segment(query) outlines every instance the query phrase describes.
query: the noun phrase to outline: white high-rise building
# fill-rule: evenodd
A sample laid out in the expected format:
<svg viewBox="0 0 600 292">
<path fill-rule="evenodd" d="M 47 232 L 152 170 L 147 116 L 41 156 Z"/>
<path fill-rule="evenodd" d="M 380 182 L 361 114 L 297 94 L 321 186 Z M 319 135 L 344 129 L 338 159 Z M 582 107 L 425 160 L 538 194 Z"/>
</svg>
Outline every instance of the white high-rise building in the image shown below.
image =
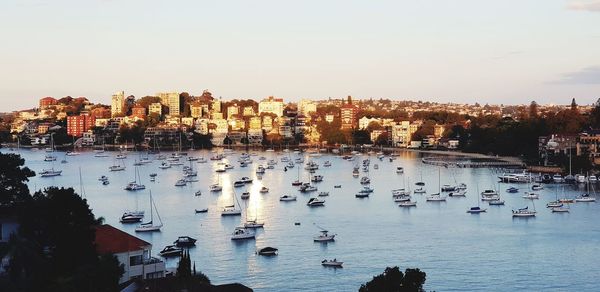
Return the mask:
<svg viewBox="0 0 600 292">
<path fill-rule="evenodd" d="M 259 114 L 260 114 L 264 112 L 268 113 L 272 113 L 279 117 L 283 116 L 284 105 L 283 100 L 283 99 L 271 97 L 264 99 L 259 103 Z"/>
<path fill-rule="evenodd" d="M 179 116 L 180 114 L 180 97 L 178 92 L 165 92 L 163 93 L 157 93 L 157 95 L 160 99 L 162 104 L 168 107 L 169 111 L 169 115 L 174 116 Z"/>
<path fill-rule="evenodd" d="M 125 95 L 124 91 L 119 91 L 112 95 L 111 106 L 111 116 L 114 117 L 123 114 L 125 102 Z"/>
</svg>

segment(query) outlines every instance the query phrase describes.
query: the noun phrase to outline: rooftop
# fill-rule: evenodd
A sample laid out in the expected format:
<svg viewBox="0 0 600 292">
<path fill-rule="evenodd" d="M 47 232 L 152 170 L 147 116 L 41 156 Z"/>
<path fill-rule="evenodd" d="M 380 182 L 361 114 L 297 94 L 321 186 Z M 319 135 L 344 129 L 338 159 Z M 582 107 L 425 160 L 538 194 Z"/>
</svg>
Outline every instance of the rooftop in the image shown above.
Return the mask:
<svg viewBox="0 0 600 292">
<path fill-rule="evenodd" d="M 95 241 L 96 245 L 96 249 L 99 254 L 112 254 L 140 250 L 147 246 L 151 246 L 151 244 L 143 240 L 129 234 L 110 225 L 105 224 L 97 227 L 96 230 L 96 237 Z"/>
</svg>

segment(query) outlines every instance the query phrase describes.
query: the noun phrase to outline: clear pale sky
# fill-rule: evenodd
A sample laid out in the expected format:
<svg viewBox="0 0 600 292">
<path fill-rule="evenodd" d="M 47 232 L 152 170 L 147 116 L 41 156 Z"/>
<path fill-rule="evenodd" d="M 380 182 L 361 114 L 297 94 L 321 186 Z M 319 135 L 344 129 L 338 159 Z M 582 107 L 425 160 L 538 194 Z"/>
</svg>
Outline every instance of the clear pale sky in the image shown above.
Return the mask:
<svg viewBox="0 0 600 292">
<path fill-rule="evenodd" d="M 86 96 L 93 102 L 109 102 L 110 95 L 119 89 L 139 97 L 162 91 L 186 91 L 196 95 L 206 89 L 223 98 L 261 98 L 272 95 L 291 100 L 345 96 L 487 103 L 569 103 L 572 96 L 581 104 L 588 104 L 600 97 L 600 0 L 397 0 L 393 1 L 313 0 L 292 1 L 282 0 L 155 1 L 149 0 L 36 0 L 1 0 L 0 5 L 0 112 L 36 106 L 39 97 Z"/>
</svg>

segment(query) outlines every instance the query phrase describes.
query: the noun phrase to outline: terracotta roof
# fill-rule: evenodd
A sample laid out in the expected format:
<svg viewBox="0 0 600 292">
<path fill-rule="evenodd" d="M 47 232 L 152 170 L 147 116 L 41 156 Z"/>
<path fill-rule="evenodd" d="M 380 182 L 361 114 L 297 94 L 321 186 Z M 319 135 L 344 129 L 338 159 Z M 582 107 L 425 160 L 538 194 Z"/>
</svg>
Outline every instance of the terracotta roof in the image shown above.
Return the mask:
<svg viewBox="0 0 600 292">
<path fill-rule="evenodd" d="M 151 244 L 112 226 L 107 224 L 96 227 L 96 236 L 95 241 L 96 245 L 96 249 L 99 254 L 112 254 L 140 250 L 147 246 L 150 246 Z"/>
</svg>

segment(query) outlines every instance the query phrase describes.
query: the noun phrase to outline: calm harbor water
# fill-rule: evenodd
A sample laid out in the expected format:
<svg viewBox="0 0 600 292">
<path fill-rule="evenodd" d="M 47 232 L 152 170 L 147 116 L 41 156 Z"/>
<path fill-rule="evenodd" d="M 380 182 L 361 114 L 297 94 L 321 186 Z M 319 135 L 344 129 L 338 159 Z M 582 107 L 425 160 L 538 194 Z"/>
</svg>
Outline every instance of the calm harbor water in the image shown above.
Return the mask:
<svg viewBox="0 0 600 292">
<path fill-rule="evenodd" d="M 488 169 L 441 169 L 441 184 L 467 183 L 468 191 L 466 198 L 448 198 L 447 202 L 425 202 L 425 195 L 412 195 L 418 203 L 417 208 L 407 209 L 399 207 L 393 201 L 390 190 L 407 186 L 415 189 L 414 182 L 421 179 L 430 194 L 438 188 L 438 167 L 422 164 L 421 159 L 425 154 L 404 152 L 393 162 L 366 155 L 359 156 L 355 162 L 345 161 L 338 156 L 326 155 L 315 159 L 303 153 L 306 162 L 314 159 L 320 166 L 316 173 L 324 176 L 324 181 L 316 184 L 320 191 L 330 191 L 324 207 L 310 208 L 305 203 L 318 193 L 302 194 L 290 183 L 297 178 L 299 165 L 286 172 L 280 158 L 284 156 L 296 157 L 301 154 L 274 152 L 259 152 L 248 167 L 242 169 L 237 161 L 240 152 L 233 152 L 226 158 L 235 168 L 217 176 L 215 170 L 216 162 L 207 159 L 213 154 L 208 151 L 192 151 L 188 155 L 206 157 L 207 163 L 192 163 L 199 180 L 184 187 L 174 187 L 175 182 L 182 177 L 182 165 L 163 170 L 158 168 L 158 160 L 138 168 L 146 190 L 133 192 L 123 190 L 124 186 L 134 179 L 134 161 L 139 155 L 130 151 L 126 160 L 127 171 L 109 172 L 108 167 L 114 163 L 115 152 L 104 158 L 96 158 L 91 151 L 67 158 L 68 163 L 60 164 L 65 154 L 59 153 L 53 167 L 63 170 L 62 176 L 49 178 L 33 177 L 28 184 L 32 190 L 50 186 L 72 186 L 79 192 L 79 167 L 86 196 L 95 215 L 104 217 L 106 222 L 152 243 L 154 257 L 166 245 L 171 244 L 180 234 L 198 238 L 197 246 L 189 251 L 197 269 L 206 274 L 214 284 L 240 282 L 258 291 L 356 291 L 360 285 L 383 271 L 385 267 L 398 265 L 401 269 L 418 267 L 427 273 L 426 289 L 440 291 L 505 291 L 522 289 L 536 291 L 560 290 L 581 291 L 597 290 L 597 263 L 600 258 L 600 206 L 596 203 L 572 203 L 570 213 L 551 213 L 544 205 L 555 198 L 556 189 L 563 196 L 562 186 L 546 185 L 535 205 L 539 215 L 530 219 L 512 219 L 510 210 L 532 205 L 530 200 L 521 198 L 528 185 L 517 185 L 521 190 L 516 194 L 505 193 L 510 184 L 497 184 L 497 174 Z M 152 194 L 164 225 L 160 233 L 134 233 L 135 224 L 124 225 L 118 222 L 123 210 L 144 209 L 149 218 L 149 189 Z M 235 190 L 238 197 L 245 188 L 252 193 L 248 201 L 240 200 L 243 210 L 242 216 L 224 218 L 220 214 L 221 208 L 233 202 L 233 182 L 243 176 L 253 177 L 254 183 Z M 352 176 L 352 165 L 366 158 L 371 158 L 370 179 L 374 192 L 369 198 L 357 199 L 354 195 L 361 187 L 359 179 Z M 490 206 L 481 202 L 487 213 L 472 215 L 465 213 L 468 208 L 477 204 L 477 193 L 496 186 L 500 188 L 506 206 Z M 230 241 L 231 232 L 247 218 L 256 217 L 266 225 L 259 229 L 255 240 Z M 41 150 L 19 150 L 28 166 L 38 172 L 53 165 L 43 161 L 45 152 Z M 316 243 L 311 239 L 320 232 L 314 223 L 337 234 L 336 241 L 328 244 Z M 268 169 L 261 179 L 256 179 L 255 168 L 260 164 L 266 165 L 268 159 L 275 159 L 278 163 L 273 170 Z M 279 255 L 274 258 L 254 255 L 257 248 L 271 246 L 279 248 Z M 342 269 L 323 268 L 319 262 L 325 258 L 345 261 Z M 220 179 L 224 187 L 222 193 L 209 193 L 208 186 Z M 574 197 L 584 191 L 582 186 L 568 186 L 565 191 L 567 196 Z M 298 195 L 297 202 L 280 202 L 279 197 L 284 194 Z M 104 186 L 97 180 L 102 175 L 108 176 L 111 184 Z M 194 209 L 209 208 L 208 214 L 195 214 Z M 158 173 L 155 183 L 149 181 L 149 173 Z M 269 187 L 269 194 L 258 193 L 261 186 Z M 176 267 L 177 259 L 168 259 L 167 266 Z M 404 174 L 395 174 L 397 165 L 405 168 Z M 301 179 L 308 180 L 308 174 L 302 166 Z M 332 161 L 332 167 L 322 167 L 325 160 Z M 203 191 L 201 196 L 193 195 L 198 190 Z"/>
</svg>

